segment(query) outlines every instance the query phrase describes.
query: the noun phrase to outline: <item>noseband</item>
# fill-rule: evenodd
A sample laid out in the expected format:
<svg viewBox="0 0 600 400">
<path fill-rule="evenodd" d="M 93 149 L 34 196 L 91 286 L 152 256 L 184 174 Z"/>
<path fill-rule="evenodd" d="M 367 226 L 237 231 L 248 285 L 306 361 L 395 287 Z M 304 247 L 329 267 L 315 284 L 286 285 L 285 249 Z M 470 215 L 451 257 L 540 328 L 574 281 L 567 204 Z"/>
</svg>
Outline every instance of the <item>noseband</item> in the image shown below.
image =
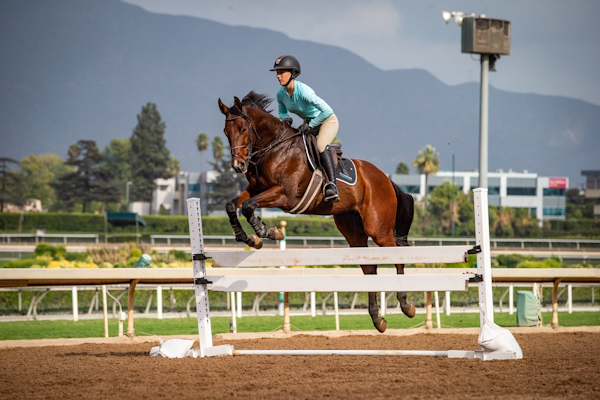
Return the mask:
<svg viewBox="0 0 600 400">
<path fill-rule="evenodd" d="M 241 118 L 245 119 L 248 125 L 249 134 L 249 141 L 247 145 L 238 146 L 230 148 L 232 158 L 238 158 L 248 165 L 253 154 L 253 138 L 252 131 L 259 141 L 261 139 L 252 123 L 251 119 L 247 115 L 240 111 L 232 111 L 230 112 L 236 116 L 231 118 L 226 118 L 225 122 L 233 121 Z M 248 156 L 245 158 L 235 153 L 235 150 L 239 149 L 244 148 L 248 149 Z"/>
</svg>

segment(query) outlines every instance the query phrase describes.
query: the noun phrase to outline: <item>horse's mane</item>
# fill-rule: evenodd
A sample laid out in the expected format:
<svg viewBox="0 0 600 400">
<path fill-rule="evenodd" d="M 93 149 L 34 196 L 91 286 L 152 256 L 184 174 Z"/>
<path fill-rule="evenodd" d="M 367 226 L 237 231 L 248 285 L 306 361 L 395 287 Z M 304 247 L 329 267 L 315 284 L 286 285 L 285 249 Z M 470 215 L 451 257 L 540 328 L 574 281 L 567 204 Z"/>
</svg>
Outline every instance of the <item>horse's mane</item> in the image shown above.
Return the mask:
<svg viewBox="0 0 600 400">
<path fill-rule="evenodd" d="M 272 111 L 267 109 L 273 100 L 265 94 L 261 94 L 251 91 L 242 99 L 242 106 L 255 106 L 268 113 Z"/>
</svg>

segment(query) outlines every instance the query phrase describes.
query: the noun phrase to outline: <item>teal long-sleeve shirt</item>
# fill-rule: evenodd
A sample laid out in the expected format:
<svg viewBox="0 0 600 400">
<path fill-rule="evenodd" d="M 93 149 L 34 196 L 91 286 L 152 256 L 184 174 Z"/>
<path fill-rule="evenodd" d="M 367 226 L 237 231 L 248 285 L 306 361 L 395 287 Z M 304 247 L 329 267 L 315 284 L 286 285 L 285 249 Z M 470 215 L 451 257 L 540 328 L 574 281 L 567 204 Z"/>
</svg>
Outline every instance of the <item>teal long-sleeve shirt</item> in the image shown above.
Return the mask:
<svg viewBox="0 0 600 400">
<path fill-rule="evenodd" d="M 290 118 L 288 111 L 294 113 L 304 120 L 309 122 L 309 127 L 314 127 L 318 126 L 333 114 L 333 111 L 327 103 L 317 96 L 313 89 L 299 81 L 295 80 L 294 89 L 291 99 L 284 85 L 280 87 L 277 93 L 279 119 Z"/>
</svg>

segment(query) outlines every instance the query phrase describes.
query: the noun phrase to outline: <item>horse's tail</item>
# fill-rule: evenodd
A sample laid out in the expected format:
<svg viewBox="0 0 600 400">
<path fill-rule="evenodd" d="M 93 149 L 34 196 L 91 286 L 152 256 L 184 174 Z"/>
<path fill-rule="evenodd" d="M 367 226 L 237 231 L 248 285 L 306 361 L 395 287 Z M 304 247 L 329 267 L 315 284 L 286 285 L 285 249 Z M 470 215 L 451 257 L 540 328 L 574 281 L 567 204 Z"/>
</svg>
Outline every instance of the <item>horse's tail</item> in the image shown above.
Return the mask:
<svg viewBox="0 0 600 400">
<path fill-rule="evenodd" d="M 413 220 L 414 212 L 414 200 L 411 195 L 403 192 L 397 184 L 390 180 L 396 194 L 397 202 L 397 210 L 394 231 L 394 235 L 397 246 L 408 246 L 408 234 Z"/>
</svg>

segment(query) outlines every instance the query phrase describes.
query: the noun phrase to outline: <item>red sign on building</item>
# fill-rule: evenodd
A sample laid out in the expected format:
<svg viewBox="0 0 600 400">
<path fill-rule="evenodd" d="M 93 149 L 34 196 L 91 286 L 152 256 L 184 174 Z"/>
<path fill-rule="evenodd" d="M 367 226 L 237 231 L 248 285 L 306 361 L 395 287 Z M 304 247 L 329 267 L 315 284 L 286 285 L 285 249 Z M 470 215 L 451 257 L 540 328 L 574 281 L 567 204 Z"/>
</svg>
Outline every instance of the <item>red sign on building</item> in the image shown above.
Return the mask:
<svg viewBox="0 0 600 400">
<path fill-rule="evenodd" d="M 567 183 L 567 178 L 562 178 L 553 177 L 549 178 L 549 188 L 554 189 L 566 189 Z"/>
</svg>

